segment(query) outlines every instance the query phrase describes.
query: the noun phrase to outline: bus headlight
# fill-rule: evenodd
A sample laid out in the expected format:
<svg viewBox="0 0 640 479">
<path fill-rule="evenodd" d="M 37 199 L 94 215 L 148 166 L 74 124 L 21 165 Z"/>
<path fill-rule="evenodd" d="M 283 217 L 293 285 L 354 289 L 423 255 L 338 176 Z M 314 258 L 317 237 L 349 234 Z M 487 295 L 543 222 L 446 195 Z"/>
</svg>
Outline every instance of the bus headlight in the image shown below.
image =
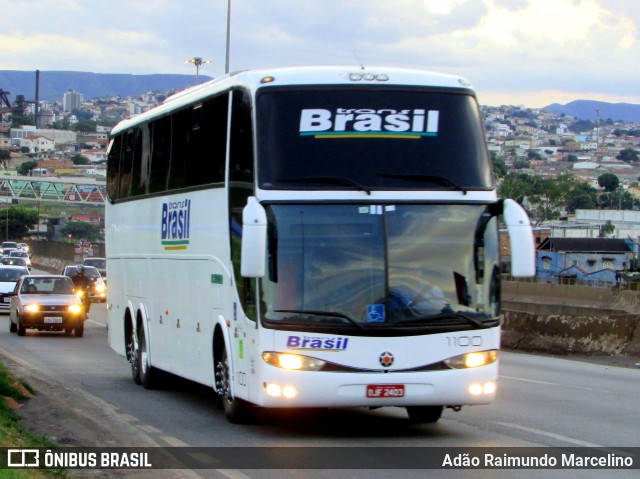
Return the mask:
<svg viewBox="0 0 640 479">
<path fill-rule="evenodd" d="M 68 311 L 74 314 L 79 314 L 82 310 L 82 306 L 78 304 L 72 304 L 68 306 Z"/>
<path fill-rule="evenodd" d="M 481 367 L 495 362 L 498 358 L 498 350 L 489 350 L 487 351 L 483 351 L 473 352 L 447 359 L 444 361 L 446 365 L 453 369 L 461 369 Z"/>
<path fill-rule="evenodd" d="M 316 371 L 322 368 L 326 362 L 322 360 L 297 354 L 272 352 L 264 352 L 262 355 L 264 361 L 268 364 L 279 368 L 293 370 Z"/>
<path fill-rule="evenodd" d="M 30 313 L 34 313 L 39 311 L 39 305 L 37 304 L 29 304 L 25 306 L 25 310 Z"/>
</svg>

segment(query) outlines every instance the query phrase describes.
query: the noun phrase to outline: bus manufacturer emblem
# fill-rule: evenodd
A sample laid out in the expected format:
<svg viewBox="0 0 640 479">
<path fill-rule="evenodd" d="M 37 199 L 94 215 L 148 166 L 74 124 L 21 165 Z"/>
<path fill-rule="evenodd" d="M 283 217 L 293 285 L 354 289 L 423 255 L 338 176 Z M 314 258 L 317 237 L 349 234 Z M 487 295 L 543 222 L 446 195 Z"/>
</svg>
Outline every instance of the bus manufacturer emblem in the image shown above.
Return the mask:
<svg viewBox="0 0 640 479">
<path fill-rule="evenodd" d="M 387 368 L 393 365 L 394 359 L 394 357 L 392 353 L 388 352 L 384 352 L 380 355 L 379 359 L 380 365 L 386 368 Z"/>
</svg>

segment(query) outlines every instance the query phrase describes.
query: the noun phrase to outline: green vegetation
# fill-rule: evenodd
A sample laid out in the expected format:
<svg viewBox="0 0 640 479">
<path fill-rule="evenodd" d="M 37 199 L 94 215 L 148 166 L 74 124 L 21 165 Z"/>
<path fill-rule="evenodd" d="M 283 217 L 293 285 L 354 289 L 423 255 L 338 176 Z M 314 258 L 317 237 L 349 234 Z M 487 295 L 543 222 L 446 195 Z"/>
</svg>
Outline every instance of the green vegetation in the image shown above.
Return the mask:
<svg viewBox="0 0 640 479">
<path fill-rule="evenodd" d="M 20 419 L 19 415 L 9 406 L 9 402 L 21 402 L 34 392 L 25 382 L 15 378 L 4 365 L 0 364 L 0 447 L 54 447 L 56 444 L 41 436 L 33 434 L 23 428 L 19 423 Z M 33 479 L 68 478 L 68 474 L 61 470 L 27 469 L 18 469 L 14 470 L 0 470 L 0 477 L 10 479 Z"/>
</svg>

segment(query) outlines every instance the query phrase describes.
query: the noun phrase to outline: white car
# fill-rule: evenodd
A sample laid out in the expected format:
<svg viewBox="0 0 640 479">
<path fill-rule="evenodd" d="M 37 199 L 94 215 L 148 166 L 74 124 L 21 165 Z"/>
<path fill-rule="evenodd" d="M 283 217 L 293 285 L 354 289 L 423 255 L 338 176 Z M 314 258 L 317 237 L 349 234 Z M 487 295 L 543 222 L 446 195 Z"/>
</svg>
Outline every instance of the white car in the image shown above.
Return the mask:
<svg viewBox="0 0 640 479">
<path fill-rule="evenodd" d="M 20 277 L 29 274 L 29 270 L 25 267 L 21 266 L 8 266 L 2 265 L 0 268 L 0 314 L 8 315 L 10 310 L 10 304 L 11 298 L 10 294 L 14 291 L 15 286 Z"/>
</svg>

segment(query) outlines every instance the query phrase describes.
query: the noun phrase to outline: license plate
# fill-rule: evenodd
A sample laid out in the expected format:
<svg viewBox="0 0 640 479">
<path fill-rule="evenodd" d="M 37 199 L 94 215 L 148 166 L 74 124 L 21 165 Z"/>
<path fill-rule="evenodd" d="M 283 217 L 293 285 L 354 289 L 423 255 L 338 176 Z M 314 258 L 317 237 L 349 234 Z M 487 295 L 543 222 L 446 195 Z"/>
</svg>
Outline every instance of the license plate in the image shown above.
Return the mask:
<svg viewBox="0 0 640 479">
<path fill-rule="evenodd" d="M 11 298 L 10 297 L 6 297 L 2 300 L 6 303 L 10 303 L 11 302 Z"/>
<path fill-rule="evenodd" d="M 44 323 L 62 323 L 63 321 L 62 317 L 45 317 L 44 319 Z"/>
<path fill-rule="evenodd" d="M 402 383 L 398 385 L 367 385 L 366 394 L 368 398 L 400 398 L 405 396 L 405 387 Z"/>
</svg>

